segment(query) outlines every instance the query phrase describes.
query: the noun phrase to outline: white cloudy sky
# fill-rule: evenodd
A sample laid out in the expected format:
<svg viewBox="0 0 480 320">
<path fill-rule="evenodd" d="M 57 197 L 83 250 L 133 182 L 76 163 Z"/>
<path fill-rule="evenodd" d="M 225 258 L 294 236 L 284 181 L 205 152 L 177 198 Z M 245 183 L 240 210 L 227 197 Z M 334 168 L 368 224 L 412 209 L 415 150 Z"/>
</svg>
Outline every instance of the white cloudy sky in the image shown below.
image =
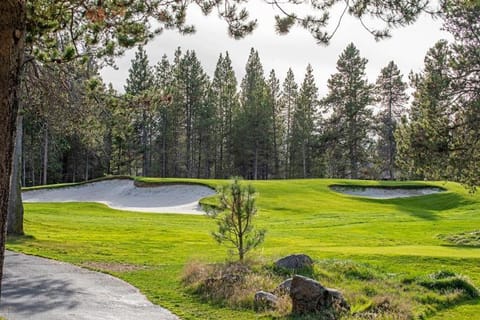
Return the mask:
<svg viewBox="0 0 480 320">
<path fill-rule="evenodd" d="M 274 30 L 274 18 L 275 12 L 271 6 L 261 1 L 250 1 L 248 8 L 252 17 L 258 19 L 258 26 L 254 33 L 241 40 L 234 40 L 228 36 L 225 23 L 213 14 L 205 18 L 197 8 L 188 9 L 188 22 L 196 26 L 197 32 L 193 35 L 183 36 L 174 31 L 165 31 L 145 47 L 151 64 L 157 63 L 165 53 L 171 59 L 176 48 L 180 46 L 184 50 L 195 50 L 207 73 L 212 77 L 219 53 L 228 51 L 231 57 L 238 81 L 244 76 L 244 71 L 250 48 L 253 47 L 258 50 L 266 76 L 271 69 L 275 69 L 277 76 L 282 82 L 290 66 L 294 72 L 298 84 L 302 81 L 307 64 L 311 63 L 314 69 L 314 73 L 321 96 L 327 92 L 326 83 L 331 74 L 335 72 L 336 62 L 339 55 L 349 43 L 353 42 L 368 61 L 366 73 L 369 81 L 374 82 L 380 71 L 389 61 L 394 60 L 403 73 L 405 81 L 410 70 L 417 71 L 422 68 L 425 53 L 438 39 L 449 38 L 448 34 L 440 30 L 441 22 L 425 15 L 413 25 L 395 30 L 392 38 L 378 42 L 366 31 L 356 19 L 346 16 L 329 46 L 318 45 L 308 32 L 300 28 L 294 28 L 289 34 L 282 36 L 276 34 Z M 112 83 L 117 90 L 122 91 L 134 53 L 137 49 L 133 49 L 117 60 L 118 71 L 107 67 L 100 72 L 107 83 Z"/>
</svg>

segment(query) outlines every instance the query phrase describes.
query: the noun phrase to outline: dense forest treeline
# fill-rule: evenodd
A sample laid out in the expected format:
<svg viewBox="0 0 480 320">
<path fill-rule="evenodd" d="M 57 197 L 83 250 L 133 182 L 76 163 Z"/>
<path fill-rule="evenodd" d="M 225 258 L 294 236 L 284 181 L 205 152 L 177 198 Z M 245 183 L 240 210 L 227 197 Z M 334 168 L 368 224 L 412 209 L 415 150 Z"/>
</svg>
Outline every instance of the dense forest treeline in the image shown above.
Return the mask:
<svg viewBox="0 0 480 320">
<path fill-rule="evenodd" d="M 292 70 L 288 71 L 285 79 L 278 79 L 274 69 L 267 73 L 263 69 L 258 52 L 252 49 L 248 58 L 245 75 L 241 82 L 236 78 L 228 52 L 220 54 L 213 77 L 206 74 L 194 51 L 176 50 L 172 62 L 165 56 L 152 67 L 144 49 L 140 46 L 130 67 L 124 95 L 104 85 L 94 63 L 37 64 L 25 72 L 22 90 L 23 124 L 22 185 L 27 186 L 50 183 L 82 181 L 106 175 L 134 175 L 168 177 L 225 178 L 236 175 L 249 179 L 301 178 L 324 177 L 377 179 L 438 179 L 443 175 L 417 169 L 432 162 L 450 163 L 447 139 L 451 139 L 452 115 L 445 111 L 451 107 L 451 98 L 447 93 L 450 86 L 451 62 L 454 57 L 452 46 L 444 41 L 440 41 L 426 53 L 424 70 L 408 77 L 414 95 L 407 97 L 408 84 L 393 61 L 382 69 L 375 83 L 368 83 L 365 73 L 367 61 L 353 44 L 348 45 L 338 59 L 336 72 L 328 79 L 328 93 L 323 98 L 319 96 L 312 65 L 307 66 L 303 79 L 295 79 Z M 424 154 L 426 149 L 432 150 L 432 143 L 439 155 Z"/>
</svg>

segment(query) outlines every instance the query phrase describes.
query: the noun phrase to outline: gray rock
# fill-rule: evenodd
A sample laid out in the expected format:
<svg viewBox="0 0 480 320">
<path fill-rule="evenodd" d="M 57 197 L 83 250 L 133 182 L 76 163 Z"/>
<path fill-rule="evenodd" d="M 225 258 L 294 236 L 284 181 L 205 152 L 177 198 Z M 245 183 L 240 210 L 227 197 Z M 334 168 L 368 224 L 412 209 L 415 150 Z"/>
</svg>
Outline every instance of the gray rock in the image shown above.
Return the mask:
<svg viewBox="0 0 480 320">
<path fill-rule="evenodd" d="M 263 291 L 257 291 L 254 297 L 254 304 L 256 309 L 259 310 L 270 309 L 274 309 L 276 306 L 278 301 L 278 297 L 275 295 L 271 293 Z"/>
<path fill-rule="evenodd" d="M 295 275 L 292 280 L 290 290 L 290 296 L 292 300 L 292 313 L 297 314 L 309 314 L 314 313 L 321 314 L 321 318 L 327 320 L 335 320 L 340 318 L 341 314 L 349 311 L 350 307 L 340 292 L 334 289 L 330 289 L 323 286 L 318 282 L 312 279 L 303 276 Z"/>
<path fill-rule="evenodd" d="M 288 278 L 278 285 L 277 288 L 273 291 L 277 294 L 290 294 L 290 290 L 291 286 L 292 278 Z"/>
<path fill-rule="evenodd" d="M 300 270 L 306 268 L 312 268 L 313 266 L 313 261 L 308 255 L 302 254 L 295 254 L 280 259 L 275 262 L 275 266 L 278 268 L 282 268 L 292 270 Z"/>
</svg>

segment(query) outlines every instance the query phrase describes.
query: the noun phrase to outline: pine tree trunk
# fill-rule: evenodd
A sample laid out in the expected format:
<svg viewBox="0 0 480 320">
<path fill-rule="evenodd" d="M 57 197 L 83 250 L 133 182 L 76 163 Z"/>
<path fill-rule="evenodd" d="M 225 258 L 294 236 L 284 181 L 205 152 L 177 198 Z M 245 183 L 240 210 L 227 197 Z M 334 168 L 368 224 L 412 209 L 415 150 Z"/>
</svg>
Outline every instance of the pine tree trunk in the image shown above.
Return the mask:
<svg viewBox="0 0 480 320">
<path fill-rule="evenodd" d="M 162 145 L 162 177 L 166 177 L 167 175 L 167 137 L 168 129 L 167 124 L 168 124 L 167 120 L 167 116 L 165 113 L 164 117 L 163 126 Z"/>
<path fill-rule="evenodd" d="M 16 136 L 15 140 L 14 155 L 12 169 L 8 212 L 7 225 L 7 235 L 21 235 L 24 233 L 23 228 L 23 208 L 21 192 L 21 163 L 22 151 L 23 129 L 23 116 L 19 113 L 17 120 Z"/>
<path fill-rule="evenodd" d="M 142 112 L 142 131 L 141 135 L 142 153 L 142 176 L 147 176 L 148 157 L 147 150 L 147 127 L 146 112 L 144 109 Z"/>
<path fill-rule="evenodd" d="M 48 166 L 48 148 L 49 144 L 48 129 L 48 123 L 45 128 L 44 135 L 44 139 L 43 158 L 43 169 L 42 184 L 45 185 L 47 184 Z"/>
<path fill-rule="evenodd" d="M 392 92 L 390 92 L 388 110 L 388 156 L 389 168 L 388 166 L 389 178 L 390 180 L 394 180 L 394 138 L 393 134 L 392 103 L 393 105 L 392 98 Z"/>
<path fill-rule="evenodd" d="M 307 176 L 306 159 L 306 152 L 305 143 L 302 143 L 302 164 L 303 178 L 306 178 Z"/>
<path fill-rule="evenodd" d="M 254 156 L 254 165 L 253 180 L 257 180 L 258 174 L 258 151 L 256 146 L 255 145 Z"/>
<path fill-rule="evenodd" d="M 84 181 L 88 181 L 89 179 L 89 158 L 88 151 L 87 150 L 86 155 L 85 162 L 86 160 L 85 170 L 85 176 Z"/>
<path fill-rule="evenodd" d="M 105 168 L 106 172 L 108 175 L 112 174 L 111 161 L 112 163 L 112 150 L 113 150 L 112 146 L 113 142 L 112 143 L 113 137 L 112 126 L 113 125 L 109 124 L 109 127 L 105 136 L 104 136 L 105 156 Z"/>
<path fill-rule="evenodd" d="M 32 186 L 36 186 L 35 171 L 36 166 L 35 161 L 35 151 L 33 147 L 35 145 L 34 142 L 34 135 L 31 135 L 30 142 L 30 146 L 32 150 L 30 157 L 31 167 L 31 174 Z"/>
<path fill-rule="evenodd" d="M 6 235 L 6 227 L 10 188 L 10 178 L 12 166 L 15 136 L 15 129 L 18 105 L 19 84 L 24 46 L 25 26 L 25 1 L 21 0 L 12 0 L 8 1 L 0 1 L 0 138 L 0 251 L 0 294 L 3 271 L 4 254 Z"/>
</svg>

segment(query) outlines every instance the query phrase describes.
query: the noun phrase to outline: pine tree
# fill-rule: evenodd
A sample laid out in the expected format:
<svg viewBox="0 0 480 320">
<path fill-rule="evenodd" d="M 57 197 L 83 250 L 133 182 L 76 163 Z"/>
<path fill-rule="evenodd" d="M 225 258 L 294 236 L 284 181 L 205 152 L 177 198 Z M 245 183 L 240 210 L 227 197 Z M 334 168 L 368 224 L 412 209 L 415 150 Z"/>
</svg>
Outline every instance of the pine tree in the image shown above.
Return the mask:
<svg viewBox="0 0 480 320">
<path fill-rule="evenodd" d="M 405 104 L 409 101 L 405 91 L 408 85 L 402 79 L 400 71 L 395 63 L 392 60 L 387 66 L 382 69 L 376 83 L 376 97 L 381 110 L 377 116 L 377 132 L 378 136 L 377 147 L 377 161 L 381 161 L 380 168 L 382 178 L 387 178 L 391 180 L 395 179 L 395 173 L 396 143 L 394 133 L 398 122 L 405 110 Z"/>
<path fill-rule="evenodd" d="M 220 121 L 217 115 L 213 97 L 214 95 L 209 84 L 206 84 L 202 105 L 196 113 L 195 121 L 196 125 L 196 143 L 197 147 L 196 176 L 198 178 L 212 178 L 215 167 L 215 151 L 217 147 L 216 142 L 218 140 L 217 136 L 218 132 L 212 130 Z"/>
<path fill-rule="evenodd" d="M 185 119 L 184 127 L 185 129 L 185 156 L 184 160 L 187 177 L 194 177 L 196 165 L 195 161 L 198 151 L 196 148 L 195 137 L 197 133 L 196 119 L 201 108 L 203 108 L 204 101 L 206 94 L 208 79 L 194 51 L 187 51 L 180 63 L 182 72 L 180 74 L 180 78 L 176 80 L 181 82 L 181 87 L 183 91 L 183 96 L 182 107 L 184 114 L 183 118 Z"/>
<path fill-rule="evenodd" d="M 183 66 L 182 59 L 182 52 L 179 46 L 175 52 L 172 67 L 172 87 L 171 89 L 172 103 L 170 107 L 171 112 L 169 113 L 171 126 L 169 126 L 170 130 L 169 134 L 172 143 L 170 151 L 168 169 L 169 176 L 178 177 L 185 176 L 185 168 L 182 162 L 184 157 L 181 156 L 184 136 L 182 128 L 184 127 L 185 122 L 183 109 L 184 95 L 184 91 L 182 77 L 182 70 Z"/>
<path fill-rule="evenodd" d="M 148 57 L 143 47 L 139 46 L 134 58 L 131 62 L 131 65 L 125 87 L 125 92 L 130 97 L 135 116 L 133 125 L 138 137 L 134 143 L 141 148 L 141 175 L 146 176 L 150 174 L 151 160 L 151 151 L 152 147 L 150 138 L 152 131 L 154 110 L 152 110 L 152 104 L 148 96 L 148 91 L 152 88 L 154 80 L 153 72 L 149 64 Z"/>
<path fill-rule="evenodd" d="M 280 83 L 275 74 L 275 72 L 272 68 L 267 81 L 268 97 L 268 103 L 271 111 L 272 137 L 271 136 L 272 144 L 272 149 L 273 155 L 270 166 L 273 168 L 272 173 L 272 177 L 279 177 L 280 169 L 280 151 L 282 139 L 282 119 L 280 99 L 281 94 L 280 87 Z"/>
<path fill-rule="evenodd" d="M 169 176 L 169 172 L 168 169 L 170 150 L 174 144 L 172 134 L 171 126 L 175 125 L 172 121 L 172 109 L 170 105 L 172 99 L 173 81 L 173 72 L 172 67 L 166 55 L 163 55 L 161 60 L 156 64 L 154 71 L 154 84 L 155 90 L 160 97 L 157 102 L 156 113 L 156 122 L 155 129 L 157 132 L 155 143 L 156 147 L 155 148 L 156 152 L 154 156 L 154 161 L 155 175 L 163 177 Z"/>
<path fill-rule="evenodd" d="M 294 114 L 298 96 L 298 87 L 295 81 L 293 71 L 289 68 L 285 79 L 283 83 L 283 89 L 281 95 L 280 102 L 282 111 L 283 125 L 282 146 L 283 148 L 282 153 L 282 157 L 284 165 L 284 177 L 287 178 L 291 177 L 291 166 L 290 162 L 291 154 L 291 143 L 293 128 L 293 116 Z"/>
<path fill-rule="evenodd" d="M 410 174 L 409 178 L 443 179 L 447 177 L 448 173 L 450 135 L 449 130 L 450 104 L 448 91 L 451 81 L 448 74 L 448 68 L 450 52 L 447 42 L 442 40 L 436 43 L 434 47 L 429 50 L 425 58 L 425 66 L 423 72 L 411 75 L 412 86 L 415 90 L 414 97 L 410 112 L 410 122 L 404 119 L 397 132 L 399 163 L 402 169 Z"/>
<path fill-rule="evenodd" d="M 306 178 L 311 176 L 311 172 L 313 159 L 313 154 L 312 149 L 318 109 L 318 90 L 316 86 L 311 65 L 307 66 L 305 77 L 300 89 L 295 110 L 293 116 L 292 134 L 291 141 L 291 161 L 293 177 L 301 177 Z"/>
<path fill-rule="evenodd" d="M 252 48 L 246 66 L 246 73 L 241 85 L 241 108 L 235 119 L 236 125 L 235 142 L 236 146 L 236 150 L 235 154 L 237 167 L 243 176 L 252 179 L 256 179 L 261 178 L 266 179 L 269 175 L 268 158 L 271 153 L 271 112 L 268 106 L 268 92 L 264 77 L 262 65 L 257 52 Z"/>
<path fill-rule="evenodd" d="M 211 99 L 216 111 L 216 116 L 218 121 L 215 126 L 217 133 L 216 143 L 217 147 L 215 151 L 215 177 L 220 178 L 227 178 L 232 176 L 234 170 L 233 155 L 234 151 L 233 144 L 233 118 L 234 114 L 238 113 L 239 104 L 237 90 L 237 81 L 228 52 L 226 52 L 224 57 L 220 54 L 213 77 L 211 89 Z"/>
<path fill-rule="evenodd" d="M 328 81 L 328 86 L 329 92 L 327 96 L 324 100 L 324 103 L 332 114 L 329 125 L 333 141 L 330 146 L 331 157 L 330 162 L 333 166 L 335 172 L 331 172 L 334 176 L 347 177 L 354 179 L 359 177 L 359 169 L 367 164 L 367 149 L 369 142 L 369 131 L 371 127 L 372 111 L 367 108 L 373 100 L 372 86 L 367 81 L 365 77 L 365 67 L 367 63 L 366 59 L 360 57 L 358 49 L 351 43 L 346 48 L 340 56 L 337 62 L 337 73 L 333 74 Z"/>
</svg>

